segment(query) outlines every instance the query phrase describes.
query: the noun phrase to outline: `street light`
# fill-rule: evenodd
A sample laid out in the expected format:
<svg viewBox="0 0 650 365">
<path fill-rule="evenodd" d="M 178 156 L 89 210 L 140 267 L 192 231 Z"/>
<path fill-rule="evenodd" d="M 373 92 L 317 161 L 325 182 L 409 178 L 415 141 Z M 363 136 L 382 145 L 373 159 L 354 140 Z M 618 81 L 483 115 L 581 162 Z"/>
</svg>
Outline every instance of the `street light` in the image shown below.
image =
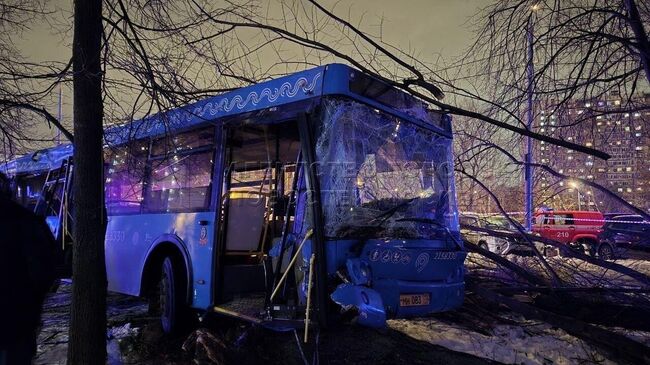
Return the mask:
<svg viewBox="0 0 650 365">
<path fill-rule="evenodd" d="M 576 190 L 577 196 L 578 206 L 578 210 L 581 210 L 581 198 L 580 193 L 579 186 L 576 182 L 572 181 L 570 183 L 569 181 L 569 186 Z"/>
<path fill-rule="evenodd" d="M 534 65 L 533 40 L 534 29 L 533 25 L 535 12 L 540 8 L 539 4 L 534 4 L 531 8 L 531 13 L 528 19 L 527 35 L 528 51 L 527 74 L 528 81 L 527 90 L 527 130 L 532 131 L 534 114 L 533 111 Z M 532 228 L 533 214 L 533 160 L 533 143 L 532 138 L 528 135 L 527 140 L 524 171 L 525 189 L 525 227 L 529 232 Z"/>
</svg>

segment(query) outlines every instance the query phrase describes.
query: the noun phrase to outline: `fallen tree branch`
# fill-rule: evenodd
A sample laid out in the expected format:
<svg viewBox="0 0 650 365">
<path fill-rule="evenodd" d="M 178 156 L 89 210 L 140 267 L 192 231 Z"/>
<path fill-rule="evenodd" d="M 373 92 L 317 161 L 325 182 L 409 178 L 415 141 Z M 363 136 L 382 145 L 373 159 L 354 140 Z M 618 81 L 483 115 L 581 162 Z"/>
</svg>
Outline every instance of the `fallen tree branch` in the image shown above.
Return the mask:
<svg viewBox="0 0 650 365">
<path fill-rule="evenodd" d="M 614 271 L 632 278 L 640 282 L 645 285 L 650 286 L 650 276 L 620 264 L 609 261 L 599 259 L 589 256 L 577 251 L 572 250 L 563 244 L 540 236 L 525 233 L 525 237 L 532 241 L 540 242 L 557 248 L 563 253 L 585 261 L 591 264 L 605 268 Z M 522 233 L 513 233 L 493 230 L 475 226 L 461 224 L 461 228 L 479 232 L 487 233 L 493 236 L 507 238 L 522 238 Z"/>
<path fill-rule="evenodd" d="M 532 284 L 538 284 L 544 286 L 547 284 L 546 280 L 539 276 L 508 260 L 500 255 L 484 249 L 473 243 L 469 241 L 463 240 L 464 244 L 469 250 L 469 251 L 477 253 L 494 262 L 510 270 L 516 274 Z"/>
<path fill-rule="evenodd" d="M 511 287 L 493 288 L 492 290 L 502 293 L 514 293 L 537 292 L 541 293 L 562 292 L 566 292 L 573 293 L 571 292 L 592 293 L 622 293 L 645 294 L 650 293 L 650 289 L 642 288 L 619 288 L 597 287 L 561 287 L 539 286 L 526 286 L 522 287 Z"/>
<path fill-rule="evenodd" d="M 523 315 L 527 318 L 543 321 L 551 325 L 562 329 L 568 333 L 576 337 L 585 339 L 597 345 L 614 357 L 631 364 L 650 363 L 650 348 L 640 343 L 629 338 L 606 329 L 599 327 L 568 317 L 559 315 L 528 305 L 506 296 L 499 294 L 492 290 L 476 285 L 472 285 L 468 288 L 473 291 L 478 295 L 485 299 L 507 307 L 512 310 Z"/>
</svg>

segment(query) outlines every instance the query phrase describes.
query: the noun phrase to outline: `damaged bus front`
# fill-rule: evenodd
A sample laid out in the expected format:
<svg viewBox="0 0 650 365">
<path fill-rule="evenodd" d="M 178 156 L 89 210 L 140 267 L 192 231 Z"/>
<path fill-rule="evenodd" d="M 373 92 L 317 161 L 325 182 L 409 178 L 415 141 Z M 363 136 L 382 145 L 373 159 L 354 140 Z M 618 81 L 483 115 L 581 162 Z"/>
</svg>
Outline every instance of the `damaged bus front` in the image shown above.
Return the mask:
<svg viewBox="0 0 650 365">
<path fill-rule="evenodd" d="M 326 286 L 332 300 L 346 310 L 358 310 L 358 323 L 374 327 L 384 326 L 386 318 L 419 316 L 452 309 L 461 305 L 464 297 L 464 261 L 466 254 L 460 238 L 454 183 L 450 118 L 440 113 L 427 111 L 422 103 L 411 99 L 404 105 L 407 96 L 392 89 L 391 105 L 398 113 L 392 113 L 346 98 L 324 98 L 319 122 L 311 123 L 315 161 L 306 161 L 316 165 L 315 183 L 303 185 L 301 192 L 305 194 L 316 189 L 320 190 L 319 199 L 305 199 L 318 206 L 305 208 L 305 214 L 317 216 L 304 222 L 322 222 L 322 227 L 302 227 L 302 231 L 314 228 L 314 235 L 303 248 L 303 272 L 309 273 L 309 259 L 320 244 L 326 264 L 321 272 L 327 279 L 321 285 Z M 299 291 L 304 303 L 307 297 L 309 278 L 306 273 Z M 396 95 L 400 96 L 400 103 L 395 105 Z"/>
</svg>

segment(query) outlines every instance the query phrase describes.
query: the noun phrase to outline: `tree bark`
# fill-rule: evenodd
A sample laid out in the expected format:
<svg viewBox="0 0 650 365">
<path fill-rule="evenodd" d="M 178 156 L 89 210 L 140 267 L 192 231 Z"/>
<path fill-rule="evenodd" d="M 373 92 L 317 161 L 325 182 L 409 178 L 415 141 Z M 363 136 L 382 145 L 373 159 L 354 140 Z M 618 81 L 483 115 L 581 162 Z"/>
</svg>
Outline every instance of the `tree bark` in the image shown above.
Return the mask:
<svg viewBox="0 0 650 365">
<path fill-rule="evenodd" d="M 73 185 L 74 247 L 72 301 L 69 331 L 68 364 L 77 365 L 106 364 L 106 291 L 107 283 L 104 256 L 104 237 L 105 229 L 104 210 L 102 142 L 103 134 L 103 111 L 101 87 L 102 77 L 100 63 L 100 53 L 102 30 L 102 0 L 74 0 L 73 72 L 74 100 L 74 178 Z"/>
</svg>

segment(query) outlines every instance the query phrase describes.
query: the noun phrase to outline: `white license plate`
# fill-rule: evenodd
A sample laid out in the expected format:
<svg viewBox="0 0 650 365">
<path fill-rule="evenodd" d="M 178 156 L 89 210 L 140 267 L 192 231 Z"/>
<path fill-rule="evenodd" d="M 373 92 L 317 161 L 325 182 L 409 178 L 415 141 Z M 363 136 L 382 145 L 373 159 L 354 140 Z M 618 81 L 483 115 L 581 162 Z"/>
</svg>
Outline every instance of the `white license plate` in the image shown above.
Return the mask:
<svg viewBox="0 0 650 365">
<path fill-rule="evenodd" d="M 400 307 L 417 306 L 424 306 L 430 304 L 430 294 L 401 294 L 400 297 Z"/>
</svg>

